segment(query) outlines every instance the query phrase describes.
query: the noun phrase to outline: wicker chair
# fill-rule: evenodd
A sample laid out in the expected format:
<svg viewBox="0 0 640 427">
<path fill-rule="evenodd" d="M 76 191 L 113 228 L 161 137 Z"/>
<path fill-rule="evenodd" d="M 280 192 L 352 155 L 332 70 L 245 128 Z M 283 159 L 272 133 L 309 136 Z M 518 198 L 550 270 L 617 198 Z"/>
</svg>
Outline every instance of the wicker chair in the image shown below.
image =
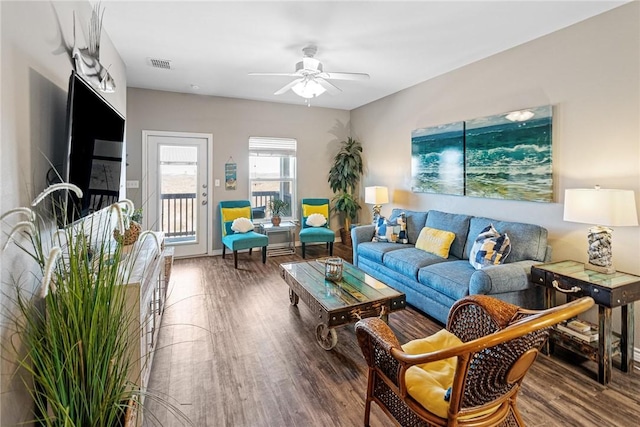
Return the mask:
<svg viewBox="0 0 640 427">
<path fill-rule="evenodd" d="M 516 407 L 516 397 L 524 377 L 548 337 L 549 327 L 585 311 L 594 304 L 593 298 L 585 297 L 556 307 L 541 311 L 526 310 L 514 305 L 483 295 L 472 295 L 459 300 L 450 310 L 446 329 L 458 338 L 461 344 L 424 354 L 412 355 L 405 353 L 388 325 L 377 317 L 360 320 L 356 325 L 356 332 L 359 344 L 369 367 L 369 372 L 364 425 L 369 426 L 371 402 L 375 402 L 400 426 L 520 426 L 525 425 Z M 452 361 L 455 372 L 452 377 L 446 417 L 438 416 L 428 410 L 409 394 L 405 380 L 405 374 L 410 367 L 436 361 L 442 361 L 452 357 L 458 357 Z"/>
</svg>

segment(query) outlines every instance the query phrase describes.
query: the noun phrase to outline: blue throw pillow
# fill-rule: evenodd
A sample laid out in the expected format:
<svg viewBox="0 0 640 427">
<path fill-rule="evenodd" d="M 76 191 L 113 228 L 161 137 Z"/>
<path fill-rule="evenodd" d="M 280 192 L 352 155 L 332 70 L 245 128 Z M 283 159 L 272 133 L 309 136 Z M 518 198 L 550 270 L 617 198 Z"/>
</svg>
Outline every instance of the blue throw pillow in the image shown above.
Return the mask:
<svg viewBox="0 0 640 427">
<path fill-rule="evenodd" d="M 394 233 L 397 237 L 397 231 L 394 230 L 398 227 L 397 223 L 391 221 L 384 217 L 380 216 L 375 224 L 375 233 L 372 240 L 374 242 L 394 242 Z"/>
<path fill-rule="evenodd" d="M 475 240 L 469 256 L 469 263 L 476 269 L 480 269 L 486 266 L 498 265 L 503 263 L 511 251 L 510 239 L 506 233 L 501 234 L 494 228 L 493 224 L 491 224 L 483 229 Z"/>
</svg>

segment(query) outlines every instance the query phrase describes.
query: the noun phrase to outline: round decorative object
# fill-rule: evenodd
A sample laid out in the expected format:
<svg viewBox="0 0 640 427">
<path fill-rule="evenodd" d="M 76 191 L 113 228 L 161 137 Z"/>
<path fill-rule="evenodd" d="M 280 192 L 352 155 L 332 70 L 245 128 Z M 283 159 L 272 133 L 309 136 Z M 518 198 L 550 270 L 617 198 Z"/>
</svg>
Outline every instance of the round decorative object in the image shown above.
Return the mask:
<svg viewBox="0 0 640 427">
<path fill-rule="evenodd" d="M 334 328 L 330 328 L 323 324 L 319 324 L 316 329 L 316 337 L 318 342 L 322 348 L 328 351 L 334 348 L 337 344 L 337 334 Z"/>
<path fill-rule="evenodd" d="M 333 258 L 326 258 L 325 263 L 325 279 L 335 282 L 342 280 L 343 264 L 343 260 L 338 257 Z"/>
<path fill-rule="evenodd" d="M 281 222 L 281 217 L 277 216 L 275 216 L 271 218 L 271 223 L 272 221 L 273 226 L 279 226 Z"/>
<path fill-rule="evenodd" d="M 299 298 L 297 294 L 291 289 L 289 289 L 289 296 L 290 302 L 292 306 L 296 306 L 298 304 Z"/>
<path fill-rule="evenodd" d="M 121 234 L 119 230 L 115 229 L 113 233 L 114 239 L 119 243 L 125 246 L 131 245 L 136 242 L 141 232 L 141 225 L 136 222 L 130 221 L 129 228 L 125 230 L 124 234 Z"/>
</svg>

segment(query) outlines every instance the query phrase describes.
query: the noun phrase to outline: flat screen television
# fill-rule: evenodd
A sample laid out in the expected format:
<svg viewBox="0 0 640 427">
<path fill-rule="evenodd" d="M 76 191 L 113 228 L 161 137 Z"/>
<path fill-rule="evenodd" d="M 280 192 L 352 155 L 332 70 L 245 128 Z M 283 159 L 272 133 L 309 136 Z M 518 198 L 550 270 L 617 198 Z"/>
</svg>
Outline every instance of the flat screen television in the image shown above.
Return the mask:
<svg viewBox="0 0 640 427">
<path fill-rule="evenodd" d="M 67 206 L 67 220 L 73 221 L 98 211 L 119 200 L 123 162 L 125 118 L 114 108 L 95 90 L 76 73 L 72 72 L 69 82 L 67 109 L 68 150 L 64 170 L 66 181 L 77 185 L 83 192 L 82 200 L 71 194 L 71 201 Z"/>
</svg>

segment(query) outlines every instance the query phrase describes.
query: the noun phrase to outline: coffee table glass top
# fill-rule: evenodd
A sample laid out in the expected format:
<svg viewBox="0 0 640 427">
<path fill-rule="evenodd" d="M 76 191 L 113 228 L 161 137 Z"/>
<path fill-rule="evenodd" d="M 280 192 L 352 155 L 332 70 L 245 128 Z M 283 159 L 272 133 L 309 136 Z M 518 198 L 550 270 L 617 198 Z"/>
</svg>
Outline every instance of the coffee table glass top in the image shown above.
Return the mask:
<svg viewBox="0 0 640 427">
<path fill-rule="evenodd" d="M 626 273 L 620 272 L 616 272 L 611 274 L 607 274 L 588 269 L 583 263 L 568 260 L 554 263 L 538 265 L 534 267 L 554 273 L 559 274 L 607 288 L 612 288 L 638 282 L 640 277 Z"/>
<path fill-rule="evenodd" d="M 325 268 L 324 264 L 318 261 L 310 261 L 308 262 L 301 262 L 281 264 L 282 268 L 310 293 L 321 304 L 329 311 L 368 302 L 402 296 L 403 294 L 368 275 L 348 262 L 343 263 L 343 276 L 341 280 L 335 283 L 325 279 L 324 274 Z"/>
</svg>

